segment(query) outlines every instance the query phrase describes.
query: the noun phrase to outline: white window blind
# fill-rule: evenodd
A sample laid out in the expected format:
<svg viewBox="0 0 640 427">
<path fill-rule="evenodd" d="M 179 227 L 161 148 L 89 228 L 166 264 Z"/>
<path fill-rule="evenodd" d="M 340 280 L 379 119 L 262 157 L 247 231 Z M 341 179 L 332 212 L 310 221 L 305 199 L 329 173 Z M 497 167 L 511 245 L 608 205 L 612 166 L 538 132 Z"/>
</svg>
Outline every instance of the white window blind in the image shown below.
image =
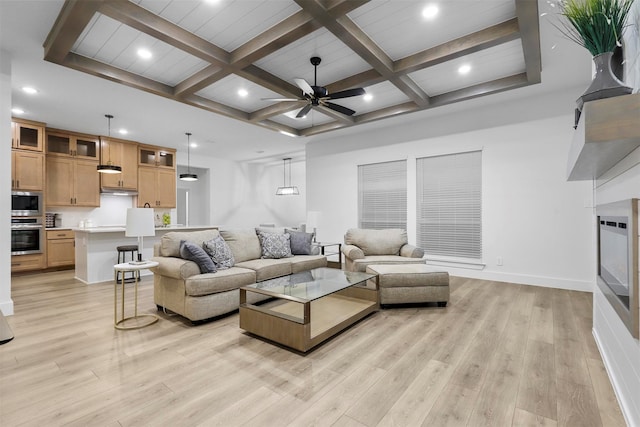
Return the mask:
<svg viewBox="0 0 640 427">
<path fill-rule="evenodd" d="M 480 151 L 470 152 L 417 159 L 417 245 L 425 250 L 425 255 L 482 260 L 481 202 L 482 159 Z"/>
<path fill-rule="evenodd" d="M 358 211 L 359 227 L 375 229 L 402 228 L 406 230 L 407 212 L 407 165 L 406 160 L 363 165 L 358 165 Z"/>
</svg>

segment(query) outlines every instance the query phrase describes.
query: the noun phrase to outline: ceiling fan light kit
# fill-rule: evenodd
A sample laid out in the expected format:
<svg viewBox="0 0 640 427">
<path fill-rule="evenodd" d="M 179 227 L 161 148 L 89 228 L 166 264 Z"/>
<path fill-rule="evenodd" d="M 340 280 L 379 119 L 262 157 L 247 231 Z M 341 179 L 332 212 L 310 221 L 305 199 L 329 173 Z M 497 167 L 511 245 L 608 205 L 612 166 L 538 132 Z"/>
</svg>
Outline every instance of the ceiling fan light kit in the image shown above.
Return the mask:
<svg viewBox="0 0 640 427">
<path fill-rule="evenodd" d="M 276 101 L 305 101 L 308 103 L 297 113 L 296 118 L 304 118 L 310 111 L 314 107 L 324 107 L 348 116 L 355 114 L 355 111 L 346 107 L 328 101 L 330 100 L 364 95 L 367 92 L 362 88 L 356 88 L 340 91 L 330 94 L 326 87 L 318 86 L 317 81 L 317 68 L 321 61 L 320 57 L 315 56 L 310 58 L 310 62 L 314 67 L 314 86 L 310 85 L 305 79 L 299 78 L 294 79 L 295 84 L 301 89 L 303 93 L 301 98 L 263 98 L 263 100 Z"/>
</svg>

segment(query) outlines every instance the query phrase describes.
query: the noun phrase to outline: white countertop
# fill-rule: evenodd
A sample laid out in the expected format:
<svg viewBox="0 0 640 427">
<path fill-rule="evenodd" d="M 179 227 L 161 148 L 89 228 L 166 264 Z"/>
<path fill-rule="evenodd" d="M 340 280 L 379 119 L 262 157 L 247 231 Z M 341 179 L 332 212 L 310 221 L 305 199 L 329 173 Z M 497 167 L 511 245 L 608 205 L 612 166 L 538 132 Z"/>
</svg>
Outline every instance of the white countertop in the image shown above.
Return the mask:
<svg viewBox="0 0 640 427">
<path fill-rule="evenodd" d="M 101 227 L 82 228 L 76 227 L 71 227 L 70 229 L 76 232 L 97 233 L 121 233 L 125 232 L 126 228 L 125 226 L 103 226 Z M 156 231 L 162 231 L 197 230 L 219 228 L 216 226 L 207 225 L 195 226 L 191 226 L 172 225 L 165 227 L 155 227 Z"/>
</svg>

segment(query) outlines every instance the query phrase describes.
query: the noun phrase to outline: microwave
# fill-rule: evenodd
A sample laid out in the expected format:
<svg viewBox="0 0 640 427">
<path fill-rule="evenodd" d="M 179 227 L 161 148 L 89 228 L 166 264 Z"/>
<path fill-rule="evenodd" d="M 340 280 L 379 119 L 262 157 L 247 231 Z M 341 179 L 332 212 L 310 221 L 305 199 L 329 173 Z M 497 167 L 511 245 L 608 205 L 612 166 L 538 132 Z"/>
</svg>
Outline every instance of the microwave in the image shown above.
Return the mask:
<svg viewBox="0 0 640 427">
<path fill-rule="evenodd" d="M 12 193 L 11 216 L 43 216 L 43 197 L 42 192 L 31 192 L 13 191 Z"/>
</svg>

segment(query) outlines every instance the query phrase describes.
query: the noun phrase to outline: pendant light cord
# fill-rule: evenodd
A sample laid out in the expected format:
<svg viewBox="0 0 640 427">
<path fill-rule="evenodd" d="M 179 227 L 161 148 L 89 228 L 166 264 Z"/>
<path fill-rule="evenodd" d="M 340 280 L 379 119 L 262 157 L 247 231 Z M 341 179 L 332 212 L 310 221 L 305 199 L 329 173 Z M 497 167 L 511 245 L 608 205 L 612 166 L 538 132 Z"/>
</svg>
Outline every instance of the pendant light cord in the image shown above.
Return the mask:
<svg viewBox="0 0 640 427">
<path fill-rule="evenodd" d="M 106 114 L 105 116 L 108 120 L 108 137 L 110 141 L 110 127 L 111 119 L 115 117 L 114 116 L 109 114 Z M 111 142 L 108 142 L 108 152 L 109 158 L 107 164 L 112 164 L 110 153 Z"/>
</svg>

